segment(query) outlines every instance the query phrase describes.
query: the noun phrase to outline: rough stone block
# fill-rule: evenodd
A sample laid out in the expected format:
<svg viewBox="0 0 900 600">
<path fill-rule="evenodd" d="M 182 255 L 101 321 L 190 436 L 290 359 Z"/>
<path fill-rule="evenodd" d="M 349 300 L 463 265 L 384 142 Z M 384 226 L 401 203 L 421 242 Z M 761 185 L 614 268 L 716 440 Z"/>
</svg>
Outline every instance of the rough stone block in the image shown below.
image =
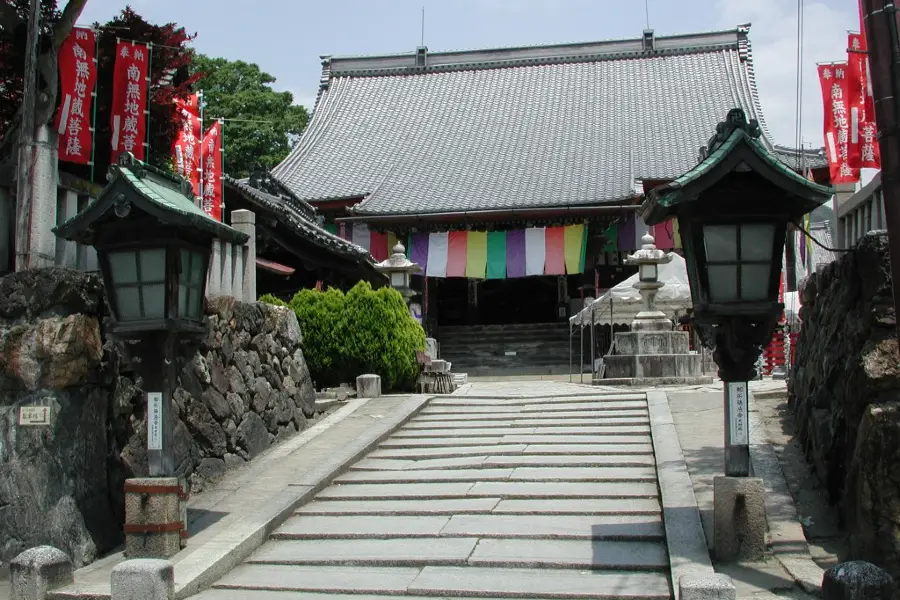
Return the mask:
<svg viewBox="0 0 900 600">
<path fill-rule="evenodd" d="M 440 373 L 449 372 L 448 364 L 445 360 L 436 359 L 431 361 L 431 369 L 433 372 Z"/>
<path fill-rule="evenodd" d="M 125 510 L 126 545 L 125 554 L 130 559 L 145 558 L 168 558 L 175 555 L 181 548 L 181 529 L 174 526 L 183 524 L 182 502 L 179 495 L 185 485 L 177 477 L 146 477 L 126 480 Z M 161 491 L 145 492 L 154 488 L 167 488 L 172 491 Z M 147 531 L 140 531 L 141 527 L 146 527 Z"/>
<path fill-rule="evenodd" d="M 381 379 L 379 375 L 371 374 L 365 374 L 357 377 L 357 397 L 362 398 L 377 398 L 381 396 Z"/>
<path fill-rule="evenodd" d="M 730 577 L 719 574 L 711 574 L 709 575 L 686 575 L 681 577 L 678 583 L 680 600 L 736 600 L 736 589 Z"/>
<path fill-rule="evenodd" d="M 425 352 L 430 358 L 434 360 L 439 358 L 438 351 L 438 341 L 434 338 L 426 338 Z"/>
<path fill-rule="evenodd" d="M 170 561 L 158 559 L 144 559 L 126 560 L 113 568 L 111 575 L 111 591 L 110 600 L 172 600 L 174 596 L 174 565 Z"/>
<path fill-rule="evenodd" d="M 11 588 L 10 600 L 44 600 L 50 591 L 74 582 L 74 574 L 72 562 L 66 554 L 51 546 L 40 546 L 23 551 L 10 562 Z"/>
<path fill-rule="evenodd" d="M 714 549 L 717 559 L 725 561 L 739 560 L 752 561 L 763 561 L 766 545 L 765 538 L 767 527 L 765 508 L 765 492 L 762 479 L 750 477 L 731 477 L 719 476 L 714 478 Z"/>
<path fill-rule="evenodd" d="M 894 582 L 892 577 L 882 569 L 870 563 L 863 561 L 852 561 L 836 565 L 825 572 L 822 583 L 822 597 L 826 600 L 892 600 L 894 592 Z"/>
</svg>

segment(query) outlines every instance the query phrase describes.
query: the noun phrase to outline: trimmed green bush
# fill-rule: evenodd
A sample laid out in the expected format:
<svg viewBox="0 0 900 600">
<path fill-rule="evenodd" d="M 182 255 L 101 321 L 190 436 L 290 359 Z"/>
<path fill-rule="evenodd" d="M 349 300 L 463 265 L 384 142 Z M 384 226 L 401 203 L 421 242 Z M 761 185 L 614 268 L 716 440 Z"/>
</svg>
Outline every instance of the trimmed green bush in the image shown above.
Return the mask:
<svg viewBox="0 0 900 600">
<path fill-rule="evenodd" d="M 386 391 L 413 390 L 418 373 L 415 351 L 425 349 L 425 335 L 423 329 L 412 317 L 401 295 L 394 289 L 387 287 L 374 291 L 368 282 L 360 282 L 347 293 L 331 288 L 324 292 L 306 289 L 297 293 L 288 304 L 296 314 L 302 331 L 304 355 L 317 388 L 332 387 L 345 383 L 353 383 L 358 375 L 366 373 L 379 374 L 382 379 L 382 388 Z M 259 299 L 274 304 L 284 304 L 264 297 Z"/>
</svg>

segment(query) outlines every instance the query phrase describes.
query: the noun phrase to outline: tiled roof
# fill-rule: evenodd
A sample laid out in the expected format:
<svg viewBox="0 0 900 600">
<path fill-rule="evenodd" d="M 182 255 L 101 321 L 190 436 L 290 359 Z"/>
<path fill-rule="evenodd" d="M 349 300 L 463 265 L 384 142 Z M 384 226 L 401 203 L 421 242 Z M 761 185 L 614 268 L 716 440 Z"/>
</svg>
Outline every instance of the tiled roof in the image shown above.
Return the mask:
<svg viewBox="0 0 900 600">
<path fill-rule="evenodd" d="M 333 199 L 366 198 L 353 209 L 358 214 L 412 214 L 608 204 L 633 199 L 635 180 L 673 179 L 697 165 L 698 151 L 730 108 L 741 107 L 767 131 L 758 103 L 747 25 L 729 31 L 655 38 L 652 50 L 645 50 L 643 39 L 493 50 L 426 53 L 426 67 L 416 66 L 416 53 L 370 57 L 323 57 L 322 86 L 313 117 L 296 148 L 272 173 L 298 197 L 311 202 Z"/>
<path fill-rule="evenodd" d="M 247 181 L 237 179 L 226 175 L 225 180 L 226 185 L 234 191 L 240 193 L 251 202 L 278 216 L 280 221 L 284 223 L 292 229 L 300 236 L 311 241 L 317 245 L 358 262 L 374 264 L 370 254 L 363 248 L 332 234 L 306 218 L 295 208 L 283 199 L 251 186 Z"/>
<path fill-rule="evenodd" d="M 795 148 L 779 145 L 775 145 L 772 152 L 777 158 L 789 166 L 793 169 L 802 173 L 807 169 L 812 169 L 823 168 L 828 166 L 827 158 L 824 147 L 815 150 L 809 149 L 804 149 L 800 152 Z"/>
<path fill-rule="evenodd" d="M 815 269 L 820 265 L 828 264 L 838 258 L 836 253 L 825 248 L 834 248 L 830 226 L 826 223 L 813 225 L 810 229 L 810 236 L 819 243 L 812 242 L 812 262 Z"/>
</svg>

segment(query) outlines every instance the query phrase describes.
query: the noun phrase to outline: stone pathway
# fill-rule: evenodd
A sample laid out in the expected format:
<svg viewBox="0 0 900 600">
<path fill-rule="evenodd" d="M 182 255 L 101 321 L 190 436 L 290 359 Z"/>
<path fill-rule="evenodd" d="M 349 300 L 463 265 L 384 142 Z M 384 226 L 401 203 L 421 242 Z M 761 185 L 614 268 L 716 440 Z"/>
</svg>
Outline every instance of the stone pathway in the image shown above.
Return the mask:
<svg viewBox="0 0 900 600">
<path fill-rule="evenodd" d="M 290 518 L 248 560 L 197 597 L 203 600 L 285 600 L 296 598 L 339 600 L 342 595 L 429 597 L 502 597 L 671 599 L 669 567 L 645 394 L 633 393 L 602 394 L 590 388 L 546 382 L 468 385 L 456 395 L 435 398 L 417 415 Z"/>
</svg>

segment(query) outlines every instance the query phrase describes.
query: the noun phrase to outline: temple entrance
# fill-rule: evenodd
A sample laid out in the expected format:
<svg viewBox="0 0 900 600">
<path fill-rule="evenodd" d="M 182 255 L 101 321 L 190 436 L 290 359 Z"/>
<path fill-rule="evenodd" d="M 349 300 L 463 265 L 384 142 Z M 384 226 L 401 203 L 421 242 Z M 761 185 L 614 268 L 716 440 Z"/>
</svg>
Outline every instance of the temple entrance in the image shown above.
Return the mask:
<svg viewBox="0 0 900 600">
<path fill-rule="evenodd" d="M 497 280 L 472 280 L 460 278 L 440 279 L 436 286 L 436 298 L 432 297 L 431 302 L 436 302 L 437 321 L 439 326 L 529 324 L 559 321 L 557 278 L 552 276 L 542 276 Z"/>
</svg>

